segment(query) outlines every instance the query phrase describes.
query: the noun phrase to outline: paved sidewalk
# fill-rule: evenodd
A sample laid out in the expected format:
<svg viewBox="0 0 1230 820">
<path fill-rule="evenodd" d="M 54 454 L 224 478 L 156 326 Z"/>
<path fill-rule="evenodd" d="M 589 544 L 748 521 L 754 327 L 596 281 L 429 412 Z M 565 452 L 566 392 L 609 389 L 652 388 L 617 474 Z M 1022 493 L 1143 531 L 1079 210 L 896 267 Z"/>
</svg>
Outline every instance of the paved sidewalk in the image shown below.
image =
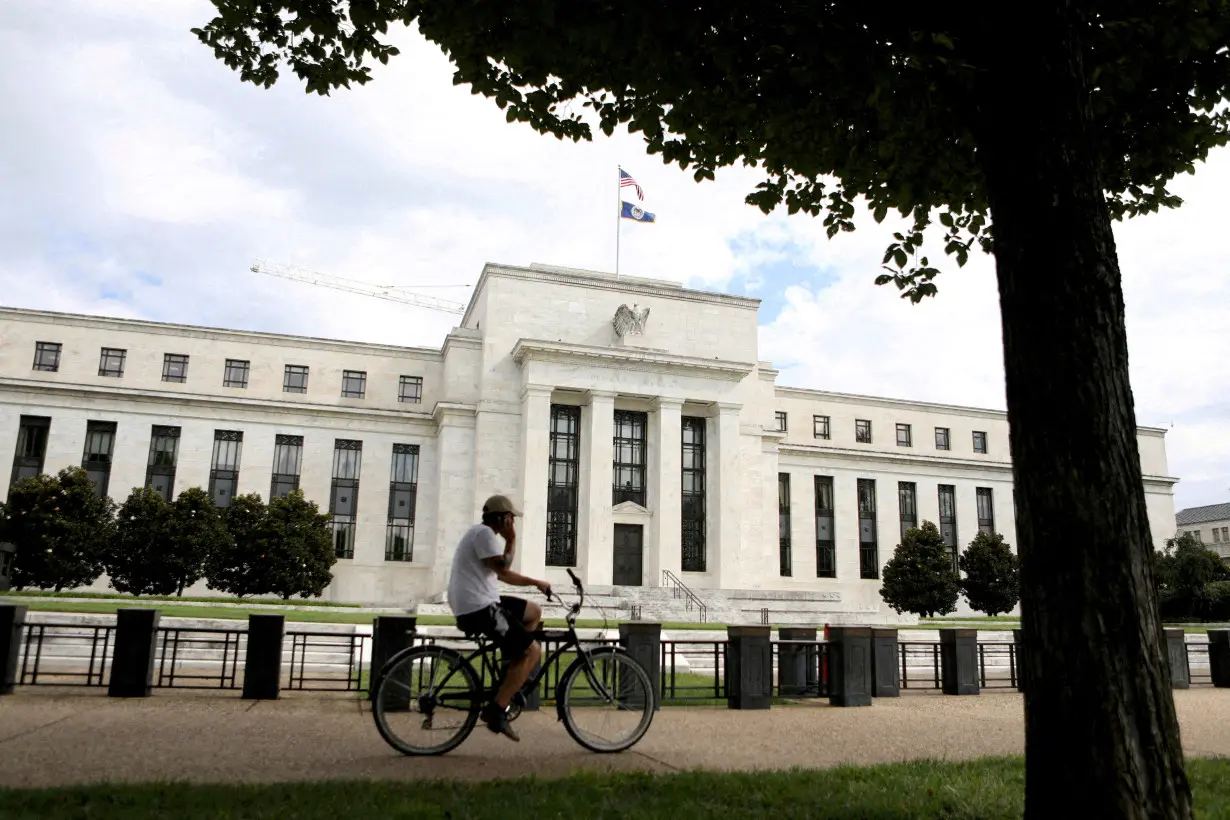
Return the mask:
<svg viewBox="0 0 1230 820">
<path fill-rule="evenodd" d="M 707 707 L 671 707 L 660 710 L 647 736 L 631 751 L 616 755 L 594 755 L 577 746 L 555 720 L 553 710 L 525 714 L 516 722 L 523 739 L 518 745 L 479 727 L 459 749 L 441 758 L 406 758 L 385 745 L 377 733 L 366 703 L 354 699 L 293 697 L 273 702 L 245 702 L 233 696 L 165 694 L 138 700 L 113 700 L 104 696 L 27 691 L 0 699 L 0 786 L 33 787 L 104 781 L 264 782 L 339 779 L 481 779 L 532 774 L 557 777 L 579 769 L 599 770 L 752 769 L 865 764 L 928 757 L 955 759 L 1023 752 L 1022 701 L 1016 693 L 990 693 L 970 698 L 911 693 L 897 699 L 878 699 L 871 708 L 834 708 L 824 702 L 746 712 Z M 1230 692 L 1203 688 L 1174 693 L 1188 754 L 1230 756 Z"/>
</svg>

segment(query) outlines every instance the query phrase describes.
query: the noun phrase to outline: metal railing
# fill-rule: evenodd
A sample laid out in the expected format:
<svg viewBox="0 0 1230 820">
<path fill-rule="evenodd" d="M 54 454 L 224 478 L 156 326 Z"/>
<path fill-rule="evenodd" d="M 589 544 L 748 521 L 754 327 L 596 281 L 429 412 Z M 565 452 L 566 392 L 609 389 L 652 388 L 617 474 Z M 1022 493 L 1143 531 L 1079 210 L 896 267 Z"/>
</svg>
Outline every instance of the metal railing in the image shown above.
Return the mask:
<svg viewBox="0 0 1230 820">
<path fill-rule="evenodd" d="M 1212 684 L 1212 676 L 1209 641 L 1199 642 L 1185 642 L 1185 655 L 1191 684 Z"/>
<path fill-rule="evenodd" d="M 727 660 L 727 641 L 666 640 L 661 642 L 660 663 L 660 683 L 659 694 L 663 703 L 694 701 L 712 701 L 727 698 L 725 671 Z"/>
<path fill-rule="evenodd" d="M 774 678 L 774 695 L 783 698 L 824 698 L 830 696 L 828 669 L 829 645 L 826 641 L 779 640 L 771 643 Z"/>
<path fill-rule="evenodd" d="M 239 677 L 241 651 L 246 645 L 247 629 L 158 627 L 156 657 L 158 670 L 154 685 L 163 688 L 235 689 L 241 685 Z"/>
<path fill-rule="evenodd" d="M 707 623 L 708 606 L 675 575 L 670 570 L 662 570 L 663 586 L 671 588 L 675 598 L 683 597 L 685 601 L 685 611 L 691 611 L 695 606 L 699 616 L 699 622 Z"/>
<path fill-rule="evenodd" d="M 19 685 L 57 685 L 102 686 L 106 684 L 106 673 L 114 641 L 115 625 L 33 623 L 23 625 L 21 637 L 23 644 L 19 651 L 21 659 L 16 681 Z"/>
<path fill-rule="evenodd" d="M 940 649 L 940 644 L 936 642 L 899 642 L 898 651 L 900 662 L 899 684 L 902 689 L 942 689 Z M 917 674 L 921 668 L 926 674 Z M 912 665 L 911 660 L 915 661 Z"/>
<path fill-rule="evenodd" d="M 296 631 L 284 633 L 290 640 L 289 662 L 283 665 L 286 672 L 286 688 L 299 691 L 366 691 L 368 682 L 367 667 L 363 663 L 370 640 L 369 636 L 350 633 Z"/>
</svg>

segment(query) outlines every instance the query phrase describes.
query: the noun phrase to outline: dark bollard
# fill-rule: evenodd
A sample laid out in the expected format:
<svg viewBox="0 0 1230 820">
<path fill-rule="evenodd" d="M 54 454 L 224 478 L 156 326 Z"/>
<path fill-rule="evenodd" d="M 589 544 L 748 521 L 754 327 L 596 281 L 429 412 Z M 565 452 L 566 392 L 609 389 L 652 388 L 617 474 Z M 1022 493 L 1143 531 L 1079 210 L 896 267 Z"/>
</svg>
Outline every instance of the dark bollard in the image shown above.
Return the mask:
<svg viewBox="0 0 1230 820">
<path fill-rule="evenodd" d="M 1024 633 L 1023 629 L 1013 629 L 1014 645 L 1012 662 L 1016 688 L 1020 692 L 1024 692 L 1024 666 L 1025 662 Z"/>
<path fill-rule="evenodd" d="M 814 645 L 787 643 L 791 641 L 815 642 L 817 638 L 817 628 L 789 627 L 781 627 L 778 631 L 778 681 L 779 691 L 782 696 L 814 696 L 819 694 L 820 689 L 819 648 Z"/>
<path fill-rule="evenodd" d="M 1211 677 L 1214 687 L 1223 688 L 1230 687 L 1230 630 L 1224 629 L 1208 630 L 1209 648 L 1209 656 Z"/>
<path fill-rule="evenodd" d="M 872 630 L 867 626 L 836 626 L 829 629 L 829 697 L 831 706 L 856 707 L 872 705 Z"/>
<path fill-rule="evenodd" d="M 18 681 L 18 664 L 20 652 L 21 636 L 28 608 L 23 605 L 0 604 L 0 695 L 11 694 Z"/>
<path fill-rule="evenodd" d="M 280 691 L 285 619 L 283 615 L 269 614 L 249 614 L 247 643 L 244 666 L 243 699 L 278 699 Z"/>
<path fill-rule="evenodd" d="M 619 627 L 620 645 L 627 650 L 628 654 L 642 666 L 648 674 L 655 703 L 655 709 L 660 709 L 661 691 L 661 623 L 638 621 L 621 623 Z"/>
<path fill-rule="evenodd" d="M 1183 629 L 1165 629 L 1164 634 L 1171 672 L 1171 683 L 1173 689 L 1190 689 L 1190 675 L 1186 647 L 1185 634 Z"/>
<path fill-rule="evenodd" d="M 886 627 L 872 627 L 871 632 L 872 653 L 872 697 L 896 697 L 900 696 L 898 629 Z"/>
<path fill-rule="evenodd" d="M 108 692 L 109 697 L 148 697 L 152 690 L 157 637 L 160 614 L 157 609 L 118 609 L 117 614 L 116 631 Z"/>
<path fill-rule="evenodd" d="M 940 630 L 941 646 L 941 673 L 943 693 L 949 695 L 979 695 L 977 630 L 965 628 L 944 628 Z"/>
<path fill-rule="evenodd" d="M 416 634 L 417 620 L 416 616 L 381 616 L 374 619 L 373 626 L 371 656 L 369 671 L 369 700 L 371 700 L 379 682 L 379 673 L 387 661 L 400 651 L 412 645 Z M 386 701 L 386 707 L 393 705 Z"/>
<path fill-rule="evenodd" d="M 770 626 L 727 626 L 728 638 L 725 665 L 725 674 L 728 709 L 770 709 L 772 695 L 772 649 L 770 639 Z"/>
</svg>

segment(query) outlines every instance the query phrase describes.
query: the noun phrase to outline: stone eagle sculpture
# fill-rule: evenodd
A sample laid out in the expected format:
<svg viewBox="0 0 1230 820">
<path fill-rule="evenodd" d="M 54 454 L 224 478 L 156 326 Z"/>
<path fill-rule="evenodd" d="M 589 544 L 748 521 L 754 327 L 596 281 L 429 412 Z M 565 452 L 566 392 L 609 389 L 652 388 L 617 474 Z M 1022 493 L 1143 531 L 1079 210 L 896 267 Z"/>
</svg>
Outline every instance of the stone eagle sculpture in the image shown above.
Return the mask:
<svg viewBox="0 0 1230 820">
<path fill-rule="evenodd" d="M 635 302 L 631 309 L 625 304 L 621 304 L 616 311 L 612 321 L 615 332 L 620 338 L 630 335 L 642 335 L 644 331 L 644 326 L 650 312 L 648 307 L 638 310 Z"/>
</svg>

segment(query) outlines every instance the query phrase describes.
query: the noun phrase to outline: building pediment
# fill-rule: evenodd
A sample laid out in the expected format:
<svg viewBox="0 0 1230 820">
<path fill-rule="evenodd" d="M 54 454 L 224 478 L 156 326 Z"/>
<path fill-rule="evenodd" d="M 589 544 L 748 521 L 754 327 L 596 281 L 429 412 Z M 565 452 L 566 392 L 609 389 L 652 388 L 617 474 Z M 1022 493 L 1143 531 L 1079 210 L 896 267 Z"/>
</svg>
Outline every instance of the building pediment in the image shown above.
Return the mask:
<svg viewBox="0 0 1230 820">
<path fill-rule="evenodd" d="M 651 514 L 647 508 L 633 501 L 624 501 L 612 507 L 612 514 L 618 516 L 640 516 L 649 517 Z"/>
<path fill-rule="evenodd" d="M 523 338 L 518 341 L 512 352 L 514 361 L 523 366 L 528 361 L 544 361 L 619 369 L 632 369 L 679 375 L 689 375 L 729 381 L 742 381 L 755 367 L 754 362 L 743 362 L 678 355 L 666 351 L 646 348 L 594 346 Z"/>
</svg>

